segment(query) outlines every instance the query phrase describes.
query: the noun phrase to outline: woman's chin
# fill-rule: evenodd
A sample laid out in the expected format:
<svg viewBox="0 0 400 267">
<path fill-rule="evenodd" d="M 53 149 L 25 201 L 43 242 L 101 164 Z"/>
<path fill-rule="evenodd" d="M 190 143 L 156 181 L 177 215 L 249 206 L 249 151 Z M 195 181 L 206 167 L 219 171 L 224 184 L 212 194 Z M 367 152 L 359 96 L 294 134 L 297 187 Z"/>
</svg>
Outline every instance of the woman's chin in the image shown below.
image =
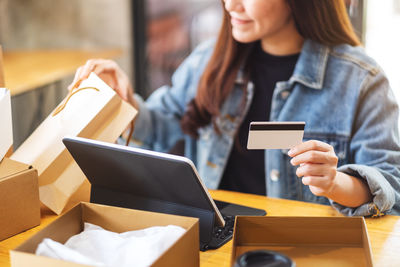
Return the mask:
<svg viewBox="0 0 400 267">
<path fill-rule="evenodd" d="M 255 41 L 259 39 L 253 36 L 248 35 L 250 34 L 236 33 L 234 30 L 232 34 L 232 35 L 234 39 L 238 42 L 243 43 L 250 43 Z"/>
</svg>

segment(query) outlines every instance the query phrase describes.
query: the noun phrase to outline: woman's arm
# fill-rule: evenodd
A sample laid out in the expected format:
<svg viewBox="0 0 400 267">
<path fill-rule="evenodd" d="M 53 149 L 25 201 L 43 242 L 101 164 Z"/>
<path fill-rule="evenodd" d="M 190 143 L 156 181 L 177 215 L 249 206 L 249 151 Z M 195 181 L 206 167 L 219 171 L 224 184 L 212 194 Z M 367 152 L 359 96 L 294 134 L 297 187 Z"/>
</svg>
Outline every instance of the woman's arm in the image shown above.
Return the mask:
<svg viewBox="0 0 400 267">
<path fill-rule="evenodd" d="M 316 176 L 312 178 L 302 178 L 304 183 L 311 183 L 310 188 L 313 193 L 326 196 L 330 199 L 333 206 L 342 213 L 349 216 L 380 216 L 387 213 L 400 215 L 400 145 L 398 120 L 399 108 L 393 93 L 390 88 L 388 81 L 383 72 L 377 68 L 368 72 L 361 85 L 354 117 L 353 127 L 348 154 L 348 164 L 336 167 L 337 157 L 328 144 L 321 145 L 316 149 L 302 149 L 303 153 L 299 153 L 295 148 L 289 155 L 295 157 L 294 164 L 305 163 L 305 167 L 299 166 L 298 176 Z M 324 159 L 323 164 L 318 167 L 319 162 L 312 159 L 301 159 L 311 153 L 313 158 L 322 153 L 317 160 Z M 366 187 L 370 196 L 366 197 Z M 318 175 L 313 174 L 318 169 Z M 336 183 L 336 189 L 333 188 Z M 319 176 L 319 180 L 315 178 Z"/>
</svg>

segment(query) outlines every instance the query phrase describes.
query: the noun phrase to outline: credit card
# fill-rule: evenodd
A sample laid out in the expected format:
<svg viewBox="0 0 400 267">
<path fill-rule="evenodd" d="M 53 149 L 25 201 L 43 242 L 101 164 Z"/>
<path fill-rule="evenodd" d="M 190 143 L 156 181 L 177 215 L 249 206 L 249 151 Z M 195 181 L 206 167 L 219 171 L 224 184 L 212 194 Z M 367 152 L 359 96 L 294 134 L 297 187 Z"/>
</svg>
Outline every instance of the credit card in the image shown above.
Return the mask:
<svg viewBox="0 0 400 267">
<path fill-rule="evenodd" d="M 305 122 L 251 122 L 250 124 L 248 138 L 247 149 L 289 149 L 301 143 L 303 138 L 304 132 Z"/>
</svg>

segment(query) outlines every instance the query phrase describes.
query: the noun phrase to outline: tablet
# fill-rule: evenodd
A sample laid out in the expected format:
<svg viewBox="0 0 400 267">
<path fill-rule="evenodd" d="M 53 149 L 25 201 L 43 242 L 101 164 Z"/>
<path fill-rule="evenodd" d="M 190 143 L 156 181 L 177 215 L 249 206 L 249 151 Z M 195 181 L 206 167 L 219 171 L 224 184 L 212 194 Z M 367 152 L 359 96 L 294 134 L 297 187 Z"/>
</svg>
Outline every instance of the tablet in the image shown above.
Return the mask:
<svg viewBox="0 0 400 267">
<path fill-rule="evenodd" d="M 149 198 L 164 202 L 175 203 L 180 205 L 184 205 L 214 212 L 216 224 L 223 226 L 225 223 L 223 217 L 200 177 L 193 163 L 190 159 L 184 157 L 137 148 L 130 147 L 98 141 L 77 137 L 66 137 L 62 140 L 92 185 L 120 192 L 124 192 L 145 198 Z"/>
</svg>

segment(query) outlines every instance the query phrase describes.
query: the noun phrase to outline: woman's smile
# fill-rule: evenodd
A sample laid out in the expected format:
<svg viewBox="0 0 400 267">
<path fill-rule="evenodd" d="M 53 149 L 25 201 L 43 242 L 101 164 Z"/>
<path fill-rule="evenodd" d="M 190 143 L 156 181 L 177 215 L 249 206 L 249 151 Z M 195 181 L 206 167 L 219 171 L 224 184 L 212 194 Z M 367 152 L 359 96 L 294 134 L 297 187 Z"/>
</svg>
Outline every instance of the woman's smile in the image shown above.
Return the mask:
<svg viewBox="0 0 400 267">
<path fill-rule="evenodd" d="M 246 25 L 252 22 L 252 20 L 238 18 L 238 17 L 231 16 L 231 22 L 232 26 L 237 26 Z"/>
</svg>

